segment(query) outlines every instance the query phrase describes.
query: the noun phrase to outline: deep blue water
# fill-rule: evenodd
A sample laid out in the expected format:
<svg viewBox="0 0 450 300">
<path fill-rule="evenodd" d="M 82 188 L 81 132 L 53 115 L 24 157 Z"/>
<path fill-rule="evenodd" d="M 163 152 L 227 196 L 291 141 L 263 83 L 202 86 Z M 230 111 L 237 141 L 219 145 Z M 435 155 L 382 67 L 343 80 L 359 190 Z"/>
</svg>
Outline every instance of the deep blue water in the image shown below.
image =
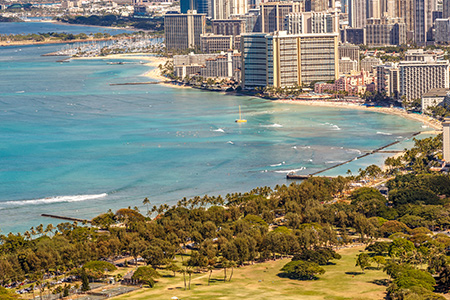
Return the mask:
<svg viewBox="0 0 450 300">
<path fill-rule="evenodd" d="M 2 232 L 23 231 L 39 224 L 57 221 L 40 217 L 41 212 L 85 218 L 90 218 L 111 208 L 142 206 L 142 201 L 146 196 L 156 205 L 163 203 L 175 204 L 181 198 L 207 194 L 214 195 L 248 191 L 255 187 L 288 183 L 284 177 L 289 170 L 308 173 L 328 167 L 334 163 L 356 157 L 362 152 L 371 150 L 421 130 L 422 124 L 394 116 L 364 111 L 282 104 L 244 96 L 229 96 L 216 93 L 154 85 L 109 86 L 110 83 L 145 81 L 150 80 L 142 76 L 150 67 L 138 64 L 108 65 L 106 60 L 74 60 L 69 63 L 56 63 L 57 57 L 44 57 L 40 55 L 56 51 L 65 45 L 0 47 L 0 193 L 0 228 Z M 335 172 L 343 174 L 350 168 L 355 171 L 374 162 L 381 163 L 384 156 L 375 156 L 347 165 Z M 248 123 L 236 125 L 239 104 Z"/>
</svg>

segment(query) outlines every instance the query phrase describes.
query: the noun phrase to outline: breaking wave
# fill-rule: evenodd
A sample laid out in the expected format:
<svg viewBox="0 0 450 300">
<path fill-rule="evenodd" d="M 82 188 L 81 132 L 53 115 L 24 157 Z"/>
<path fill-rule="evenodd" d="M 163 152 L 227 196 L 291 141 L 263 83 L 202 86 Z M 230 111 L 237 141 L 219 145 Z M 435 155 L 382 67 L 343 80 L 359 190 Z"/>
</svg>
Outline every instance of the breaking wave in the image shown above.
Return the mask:
<svg viewBox="0 0 450 300">
<path fill-rule="evenodd" d="M 377 133 L 378 135 L 382 135 L 391 136 L 392 134 L 393 133 L 383 132 L 378 131 Z"/>
<path fill-rule="evenodd" d="M 293 172 L 301 171 L 307 168 L 303 167 L 302 167 L 298 169 L 284 170 L 278 170 L 273 172 L 278 173 L 283 173 L 287 174 Z"/>
<path fill-rule="evenodd" d="M 3 202 L 2 205 L 13 206 L 37 205 L 48 204 L 67 202 L 77 202 L 96 199 L 107 197 L 108 193 L 103 193 L 101 194 L 80 195 L 64 196 L 60 196 L 37 199 L 26 200 L 10 201 Z"/>
<path fill-rule="evenodd" d="M 273 128 L 279 128 L 283 127 L 283 125 L 275 123 L 274 124 L 266 125 L 260 125 L 260 127 Z"/>
</svg>

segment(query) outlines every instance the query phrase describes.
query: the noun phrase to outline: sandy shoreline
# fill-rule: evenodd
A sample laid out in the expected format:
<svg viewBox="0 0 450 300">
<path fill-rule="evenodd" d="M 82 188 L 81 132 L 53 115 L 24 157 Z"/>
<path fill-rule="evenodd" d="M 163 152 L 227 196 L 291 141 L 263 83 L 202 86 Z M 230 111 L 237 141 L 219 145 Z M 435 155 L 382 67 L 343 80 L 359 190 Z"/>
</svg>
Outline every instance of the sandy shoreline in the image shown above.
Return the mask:
<svg viewBox="0 0 450 300">
<path fill-rule="evenodd" d="M 158 66 L 160 65 L 164 65 L 169 59 L 165 57 L 160 57 L 147 53 L 130 53 L 126 54 L 113 54 L 105 56 L 85 57 L 74 57 L 70 59 L 83 60 L 96 60 L 100 59 L 104 60 L 109 59 L 129 59 L 136 60 L 145 61 L 144 65 L 152 68 L 151 70 L 141 75 L 143 76 L 157 81 L 162 85 L 167 86 L 174 88 L 188 88 L 190 87 L 176 85 L 170 83 L 171 80 L 163 76 Z"/>
<path fill-rule="evenodd" d="M 420 114 L 416 114 L 408 113 L 403 110 L 398 108 L 376 107 L 369 107 L 358 104 L 350 103 L 337 102 L 333 102 L 313 100 L 275 100 L 275 102 L 280 103 L 285 103 L 298 105 L 302 105 L 317 106 L 338 108 L 349 109 L 354 109 L 368 111 L 383 113 L 387 114 L 396 115 L 408 119 L 420 122 L 426 126 L 438 131 L 442 130 L 442 126 L 440 122 L 428 116 Z M 430 131 L 429 129 L 426 131 Z"/>
</svg>

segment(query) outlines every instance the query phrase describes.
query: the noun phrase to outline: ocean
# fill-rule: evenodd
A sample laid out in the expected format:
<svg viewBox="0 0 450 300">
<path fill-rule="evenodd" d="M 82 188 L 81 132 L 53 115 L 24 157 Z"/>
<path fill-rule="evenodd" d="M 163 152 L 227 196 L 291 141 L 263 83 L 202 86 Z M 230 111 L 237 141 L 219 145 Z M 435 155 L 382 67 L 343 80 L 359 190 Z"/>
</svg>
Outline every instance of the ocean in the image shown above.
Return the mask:
<svg viewBox="0 0 450 300">
<path fill-rule="evenodd" d="M 40 56 L 58 50 L 66 45 L 41 45 L 0 47 L 0 219 L 1 233 L 24 231 L 39 224 L 58 224 L 57 220 L 40 217 L 42 213 L 84 218 L 91 218 L 110 209 L 138 206 L 144 213 L 143 199 L 147 196 L 153 205 L 174 204 L 184 197 L 244 192 L 256 187 L 291 183 L 284 178 L 292 170 L 305 174 L 320 170 L 397 140 L 403 141 L 396 146 L 399 150 L 412 144 L 406 137 L 423 129 L 420 123 L 395 116 L 367 111 L 283 104 L 246 96 L 234 96 L 191 89 L 180 89 L 157 85 L 129 85 L 109 86 L 113 83 L 150 81 L 143 75 L 151 68 L 140 64 L 107 64 L 108 60 L 73 60 L 68 63 L 58 63 L 59 57 Z M 326 175 L 344 175 L 349 168 L 354 172 L 373 163 L 382 163 L 388 154 L 375 154 L 330 171 Z M 239 105 L 248 123 L 235 124 Z M 78 31 L 80 27 L 67 26 L 66 30 Z M 2 24 L 3 32 L 9 30 Z M 25 33 L 33 30 L 22 28 Z"/>
</svg>

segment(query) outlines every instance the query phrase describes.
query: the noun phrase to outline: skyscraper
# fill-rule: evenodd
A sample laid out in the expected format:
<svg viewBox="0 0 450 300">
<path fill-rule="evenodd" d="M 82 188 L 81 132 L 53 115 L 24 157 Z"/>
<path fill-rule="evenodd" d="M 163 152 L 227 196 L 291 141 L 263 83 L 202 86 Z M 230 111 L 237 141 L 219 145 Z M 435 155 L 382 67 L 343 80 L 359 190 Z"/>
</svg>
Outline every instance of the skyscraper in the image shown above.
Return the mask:
<svg viewBox="0 0 450 300">
<path fill-rule="evenodd" d="M 434 6 L 434 0 L 414 0 L 414 41 L 419 45 L 426 45 L 427 40 L 432 40 L 432 25 L 433 27 L 432 13 Z"/>
<path fill-rule="evenodd" d="M 443 12 L 442 14 L 442 18 L 446 19 L 450 17 L 450 0 L 443 0 L 442 3 Z"/>
<path fill-rule="evenodd" d="M 353 28 L 362 28 L 364 27 L 366 23 L 367 13 L 366 0 L 349 0 L 348 9 L 348 14 L 349 26 Z"/>
<path fill-rule="evenodd" d="M 211 0 L 180 0 L 180 11 L 182 14 L 186 14 L 189 10 L 195 10 L 200 14 L 204 14 L 210 17 L 212 16 L 212 11 L 213 13 L 212 7 L 213 9 Z"/>
<path fill-rule="evenodd" d="M 200 47 L 200 35 L 205 33 L 205 28 L 206 16 L 203 14 L 199 14 L 194 10 L 189 10 L 187 14 L 169 13 L 164 16 L 165 34 L 165 42 L 167 50 L 175 49 L 182 50 L 190 48 L 196 48 Z"/>
<path fill-rule="evenodd" d="M 380 0 L 368 0 L 367 3 L 367 18 L 373 18 L 380 19 L 381 17 L 381 13 Z"/>
<path fill-rule="evenodd" d="M 339 66 L 337 44 L 338 46 L 338 33 L 324 34 L 308 34 L 288 35 L 284 30 L 270 34 L 245 34 L 242 36 L 243 72 L 242 76 L 244 88 L 249 88 L 260 86 L 287 87 L 301 85 L 304 83 L 308 84 L 315 81 L 323 81 L 336 80 L 338 77 Z"/>
<path fill-rule="evenodd" d="M 302 3 L 298 2 L 268 2 L 266 3 L 261 3 L 261 26 L 262 32 L 267 33 L 285 30 L 284 26 L 285 16 L 292 12 L 302 12 Z"/>
<path fill-rule="evenodd" d="M 180 11 L 182 14 L 186 14 L 188 11 L 189 10 L 196 10 L 197 8 L 197 0 L 180 0 Z"/>
</svg>

